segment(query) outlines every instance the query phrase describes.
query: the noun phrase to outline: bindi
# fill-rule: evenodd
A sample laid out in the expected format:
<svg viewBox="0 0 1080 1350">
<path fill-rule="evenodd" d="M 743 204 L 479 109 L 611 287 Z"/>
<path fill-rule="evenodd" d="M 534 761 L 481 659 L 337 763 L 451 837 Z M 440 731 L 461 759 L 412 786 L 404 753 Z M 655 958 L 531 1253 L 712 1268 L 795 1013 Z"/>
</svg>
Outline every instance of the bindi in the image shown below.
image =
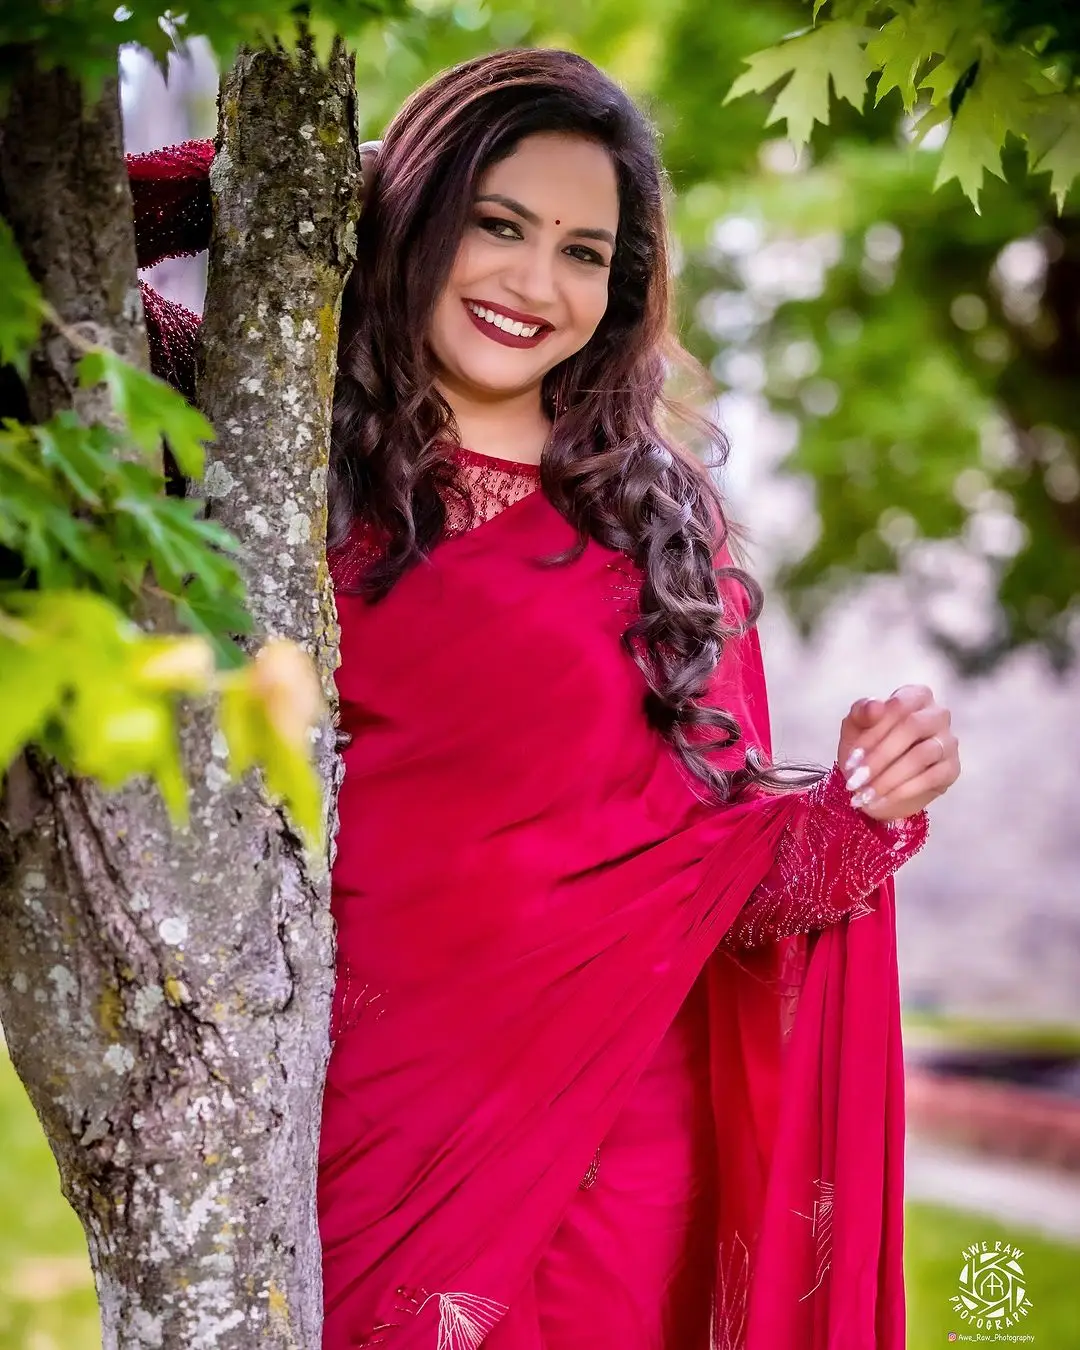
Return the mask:
<svg viewBox="0 0 1080 1350">
<path fill-rule="evenodd" d="M 557 226 L 561 224 L 561 221 L 557 218 L 554 223 Z"/>
</svg>

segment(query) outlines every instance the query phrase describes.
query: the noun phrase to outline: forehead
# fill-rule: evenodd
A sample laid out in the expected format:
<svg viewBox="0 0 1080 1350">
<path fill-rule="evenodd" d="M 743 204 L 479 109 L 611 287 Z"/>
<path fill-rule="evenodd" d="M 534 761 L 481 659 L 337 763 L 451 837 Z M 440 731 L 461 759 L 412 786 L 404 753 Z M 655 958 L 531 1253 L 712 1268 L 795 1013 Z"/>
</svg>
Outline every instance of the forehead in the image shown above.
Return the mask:
<svg viewBox="0 0 1080 1350">
<path fill-rule="evenodd" d="M 512 198 L 544 218 L 558 219 L 566 226 L 605 228 L 617 231 L 619 211 L 617 178 L 613 161 L 605 148 L 585 137 L 562 133 L 537 133 L 523 139 L 510 155 L 488 168 L 478 182 L 478 194 L 495 193 Z"/>
</svg>

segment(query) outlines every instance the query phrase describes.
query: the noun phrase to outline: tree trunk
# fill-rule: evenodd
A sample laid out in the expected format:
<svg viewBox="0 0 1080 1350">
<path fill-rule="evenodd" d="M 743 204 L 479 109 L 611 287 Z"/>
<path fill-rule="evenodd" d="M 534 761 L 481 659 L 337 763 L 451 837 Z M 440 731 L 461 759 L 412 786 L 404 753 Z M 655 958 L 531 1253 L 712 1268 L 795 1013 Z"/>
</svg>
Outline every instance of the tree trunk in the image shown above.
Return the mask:
<svg viewBox="0 0 1080 1350">
<path fill-rule="evenodd" d="M 327 861 L 306 859 L 300 841 L 254 777 L 231 783 L 207 708 L 189 707 L 181 713 L 181 738 L 192 791 L 190 828 L 172 829 L 155 790 L 141 782 L 111 795 L 35 756 L 13 768 L 0 809 L 0 1012 L 12 1060 L 34 1104 L 58 1161 L 64 1191 L 84 1224 L 101 1307 L 104 1348 L 318 1347 L 322 1291 L 314 1197 L 321 1092 L 327 1053 L 332 947 Z M 241 536 L 256 628 L 296 639 L 315 655 L 329 697 L 336 657 L 336 626 L 325 560 L 325 484 L 340 290 L 348 269 L 360 178 L 353 115 L 352 61 L 339 42 L 322 70 L 310 50 L 243 52 L 224 83 L 214 175 L 215 217 L 199 403 L 218 429 L 206 486 L 213 514 Z M 0 161 L 0 199 L 36 281 L 67 323 L 145 366 L 146 358 L 115 82 L 81 119 L 79 90 L 62 71 L 39 72 L 29 63 L 6 113 Z M 35 353 L 28 397 L 36 419 L 73 404 L 85 418 L 101 418 L 100 394 L 73 388 L 73 351 L 51 331 Z M 331 804 L 337 762 L 329 717 L 316 747 Z"/>
</svg>

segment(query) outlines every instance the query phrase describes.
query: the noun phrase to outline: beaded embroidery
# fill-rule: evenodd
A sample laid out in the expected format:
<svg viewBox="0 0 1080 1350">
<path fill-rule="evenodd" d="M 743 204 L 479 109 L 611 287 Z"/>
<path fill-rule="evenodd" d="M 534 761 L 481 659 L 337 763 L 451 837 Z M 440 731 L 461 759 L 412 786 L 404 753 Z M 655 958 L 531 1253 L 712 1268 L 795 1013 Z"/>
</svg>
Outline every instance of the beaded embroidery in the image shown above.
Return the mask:
<svg viewBox="0 0 1080 1350">
<path fill-rule="evenodd" d="M 596 1182 L 598 1174 L 600 1162 L 600 1147 L 598 1146 L 587 1170 L 579 1185 L 579 1189 L 584 1191 L 592 1189 Z"/>
<path fill-rule="evenodd" d="M 900 821 L 876 822 L 851 805 L 842 770 L 835 764 L 829 774 L 805 794 L 805 806 L 782 836 L 773 867 L 735 919 L 722 944 L 729 948 L 748 948 L 822 928 L 846 918 L 854 919 L 873 912 L 866 899 L 926 843 L 929 821 L 925 811 Z"/>
<path fill-rule="evenodd" d="M 143 154 L 125 156 L 132 199 L 137 264 L 146 269 L 167 258 L 193 255 L 208 247 L 211 227 L 211 202 L 209 171 L 214 152 L 213 141 L 188 141 Z M 144 280 L 140 285 L 152 372 L 193 400 L 195 392 L 195 345 L 201 317 L 180 303 L 165 298 Z"/>
</svg>

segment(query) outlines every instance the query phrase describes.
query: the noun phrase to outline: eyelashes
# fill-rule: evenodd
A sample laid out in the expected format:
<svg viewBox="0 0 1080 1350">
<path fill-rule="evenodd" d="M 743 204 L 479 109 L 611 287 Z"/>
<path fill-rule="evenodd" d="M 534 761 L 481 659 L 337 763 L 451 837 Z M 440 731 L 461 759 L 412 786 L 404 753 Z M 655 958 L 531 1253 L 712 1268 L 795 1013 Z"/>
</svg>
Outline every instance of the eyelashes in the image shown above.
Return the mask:
<svg viewBox="0 0 1080 1350">
<path fill-rule="evenodd" d="M 510 221 L 494 217 L 485 216 L 478 219 L 477 223 L 481 229 L 500 238 L 524 239 L 520 227 Z M 511 234 L 502 233 L 503 230 L 510 230 Z"/>
<path fill-rule="evenodd" d="M 521 228 L 516 222 L 503 218 L 491 216 L 481 216 L 475 221 L 478 227 L 495 238 L 507 240 L 524 240 L 524 234 Z M 609 264 L 605 257 L 596 250 L 584 244 L 571 244 L 563 251 L 575 260 L 593 266 L 607 268 Z"/>
</svg>

